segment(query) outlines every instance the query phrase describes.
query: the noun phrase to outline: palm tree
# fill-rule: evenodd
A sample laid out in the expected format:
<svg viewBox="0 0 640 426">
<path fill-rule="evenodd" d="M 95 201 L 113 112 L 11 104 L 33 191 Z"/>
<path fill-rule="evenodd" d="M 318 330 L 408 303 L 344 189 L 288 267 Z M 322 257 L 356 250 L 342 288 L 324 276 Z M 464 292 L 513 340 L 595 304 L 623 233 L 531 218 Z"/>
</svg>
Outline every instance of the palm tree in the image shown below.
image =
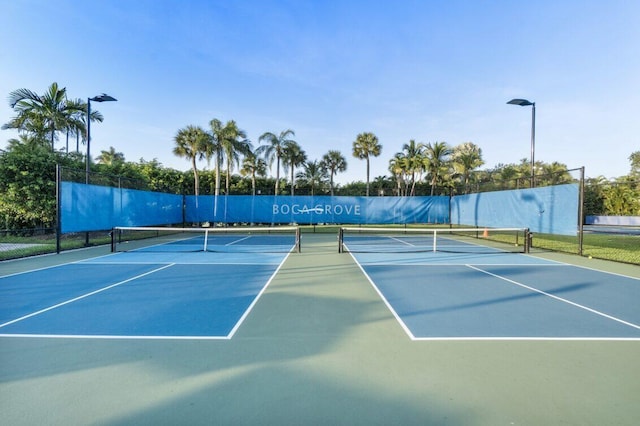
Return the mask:
<svg viewBox="0 0 640 426">
<path fill-rule="evenodd" d="M 220 177 L 220 173 L 222 166 L 224 151 L 222 147 L 222 142 L 224 139 L 224 127 L 221 121 L 215 118 L 210 121 L 211 134 L 210 142 L 209 142 L 205 151 L 205 156 L 209 162 L 211 158 L 215 156 L 215 196 L 217 197 L 220 192 L 221 181 Z"/>
<path fill-rule="evenodd" d="M 292 129 L 283 130 L 278 136 L 270 132 L 266 132 L 259 137 L 259 143 L 266 142 L 268 145 L 259 146 L 256 153 L 263 154 L 271 167 L 275 158 L 276 162 L 276 171 L 275 194 L 277 197 L 278 193 L 280 170 L 280 163 L 286 143 L 292 142 L 296 142 L 289 138 L 296 135 Z"/>
<path fill-rule="evenodd" d="M 397 190 L 397 196 L 406 196 L 408 193 L 409 179 L 408 177 L 411 173 L 411 167 L 409 158 L 404 153 L 396 153 L 393 158 L 389 162 L 389 170 L 396 180 Z"/>
<path fill-rule="evenodd" d="M 13 138 L 8 140 L 7 150 L 11 150 L 22 145 L 35 148 L 36 147 L 45 147 L 48 145 L 48 141 L 44 138 L 36 135 L 32 135 L 20 134 L 17 139 Z"/>
<path fill-rule="evenodd" d="M 452 159 L 454 170 L 460 174 L 465 193 L 468 193 L 468 187 L 470 172 L 484 164 L 484 160 L 482 158 L 482 150 L 476 145 L 470 142 L 466 142 L 455 147 L 452 154 Z"/>
<path fill-rule="evenodd" d="M 373 182 L 374 186 L 374 190 L 376 187 L 378 190 L 379 195 L 383 195 L 384 188 L 388 185 L 388 180 L 387 176 L 382 176 L 382 175 L 374 178 Z"/>
<path fill-rule="evenodd" d="M 291 185 L 291 195 L 294 195 L 295 180 L 294 173 L 295 168 L 301 165 L 306 161 L 307 157 L 304 151 L 297 142 L 293 141 L 289 141 L 285 143 L 282 157 L 283 165 L 290 167 Z"/>
<path fill-rule="evenodd" d="M 369 132 L 357 134 L 356 140 L 353 143 L 353 156 L 359 159 L 366 159 L 366 195 L 368 198 L 370 191 L 369 192 L 370 165 L 370 156 L 376 157 L 380 155 L 382 147 L 380 144 L 376 135 Z"/>
<path fill-rule="evenodd" d="M 431 196 L 434 195 L 435 188 L 441 178 L 442 174 L 445 170 L 445 166 L 449 156 L 451 155 L 452 151 L 446 143 L 447 142 L 435 142 L 434 144 L 428 143 L 424 149 L 424 164 L 431 178 Z"/>
<path fill-rule="evenodd" d="M 345 158 L 339 151 L 335 150 L 331 150 L 326 154 L 324 155 L 321 163 L 323 168 L 329 171 L 330 179 L 331 196 L 335 195 L 334 194 L 334 176 L 337 172 L 341 172 L 347 170 L 347 163 Z"/>
<path fill-rule="evenodd" d="M 500 189 L 509 189 L 516 188 L 518 183 L 517 179 L 520 177 L 518 169 L 515 165 L 511 164 L 506 165 L 500 164 L 496 166 L 497 177 L 500 182 L 501 180 L 501 185 Z"/>
<path fill-rule="evenodd" d="M 632 176 L 636 176 L 640 177 L 640 151 L 633 151 L 628 158 L 629 162 L 630 160 L 630 165 L 631 169 L 629 174 Z"/>
<path fill-rule="evenodd" d="M 557 185 L 565 183 L 570 183 L 572 180 L 571 174 L 568 171 L 566 165 L 558 162 L 553 162 L 550 164 L 542 164 L 542 176 L 538 178 L 546 185 Z"/>
<path fill-rule="evenodd" d="M 230 190 L 231 172 L 234 164 L 239 165 L 240 155 L 245 155 L 251 151 L 251 143 L 246 138 L 246 132 L 238 128 L 237 124 L 234 120 L 230 120 L 224 125 L 222 132 L 223 137 L 220 143 L 226 159 L 226 194 L 229 194 Z"/>
<path fill-rule="evenodd" d="M 410 140 L 408 144 L 403 144 L 403 152 L 406 159 L 405 164 L 408 168 L 407 172 L 410 174 L 411 178 L 410 182 L 411 184 L 411 195 L 414 195 L 416 181 L 420 179 L 421 175 L 425 169 L 424 164 L 424 145 L 421 143 L 416 143 L 415 140 Z"/>
<path fill-rule="evenodd" d="M 116 152 L 115 147 L 110 147 L 109 151 L 102 150 L 100 155 L 96 159 L 99 163 L 107 165 L 112 166 L 116 164 L 121 164 L 125 162 L 125 158 L 124 154 L 120 152 Z"/>
<path fill-rule="evenodd" d="M 252 188 L 252 193 L 255 197 L 256 193 L 256 176 L 260 176 L 262 177 L 266 176 L 267 167 L 266 163 L 262 158 L 258 157 L 255 153 L 251 151 L 245 154 L 241 169 L 240 170 L 241 175 L 246 176 L 250 176 L 251 180 Z"/>
<path fill-rule="evenodd" d="M 199 126 L 190 125 L 179 130 L 174 138 L 176 145 L 173 150 L 173 152 L 176 156 L 186 158 L 190 160 L 194 174 L 195 195 L 199 196 L 199 179 L 196 164 L 196 160 L 204 158 L 205 145 L 209 137 L 207 133 Z"/>
<path fill-rule="evenodd" d="M 313 196 L 315 192 L 315 188 L 320 188 L 326 182 L 327 174 L 327 170 L 316 160 L 302 163 L 302 171 L 297 174 L 297 178 L 305 184 L 311 188 L 311 195 Z"/>
<path fill-rule="evenodd" d="M 27 89 L 19 89 L 9 93 L 9 106 L 16 111 L 17 115 L 1 127 L 5 129 L 15 129 L 39 135 L 45 133 L 49 135 L 52 151 L 56 136 L 56 132 L 66 130 L 70 128 L 83 129 L 82 122 L 79 117 L 86 112 L 86 104 L 78 100 L 68 101 L 66 94 L 66 88 L 59 88 L 58 84 L 53 82 L 45 94 L 41 96 Z M 91 116 L 101 122 L 102 116 L 98 113 Z"/>
</svg>

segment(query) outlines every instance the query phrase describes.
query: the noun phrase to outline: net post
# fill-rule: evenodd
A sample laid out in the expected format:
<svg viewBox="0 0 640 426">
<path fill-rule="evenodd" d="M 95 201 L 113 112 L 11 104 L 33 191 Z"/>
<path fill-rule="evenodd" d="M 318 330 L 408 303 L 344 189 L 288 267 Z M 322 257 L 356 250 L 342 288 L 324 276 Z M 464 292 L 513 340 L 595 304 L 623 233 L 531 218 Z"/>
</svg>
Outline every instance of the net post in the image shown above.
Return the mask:
<svg viewBox="0 0 640 426">
<path fill-rule="evenodd" d="M 112 228 L 110 232 L 111 242 L 111 253 L 115 253 L 116 249 L 116 227 Z"/>
<path fill-rule="evenodd" d="M 338 253 L 343 253 L 343 246 L 344 234 L 344 230 L 341 226 L 339 229 L 338 240 Z"/>
<path fill-rule="evenodd" d="M 524 245 L 524 253 L 530 253 L 530 249 L 532 240 L 533 234 L 531 233 L 529 228 L 525 228 L 524 237 L 525 240 Z"/>
<path fill-rule="evenodd" d="M 437 229 L 434 229 L 433 232 L 433 251 L 434 253 L 437 252 Z"/>
<path fill-rule="evenodd" d="M 299 253 L 301 252 L 301 231 L 299 225 L 295 230 L 295 238 L 296 252 Z"/>
</svg>

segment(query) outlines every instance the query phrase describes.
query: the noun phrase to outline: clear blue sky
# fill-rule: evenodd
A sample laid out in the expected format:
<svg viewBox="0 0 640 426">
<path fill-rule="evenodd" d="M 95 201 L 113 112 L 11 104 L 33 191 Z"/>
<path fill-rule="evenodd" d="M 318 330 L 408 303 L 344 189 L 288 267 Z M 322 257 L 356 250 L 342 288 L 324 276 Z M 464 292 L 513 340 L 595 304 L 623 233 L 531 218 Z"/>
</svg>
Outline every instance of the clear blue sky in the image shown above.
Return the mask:
<svg viewBox="0 0 640 426">
<path fill-rule="evenodd" d="M 348 170 L 336 179 L 342 183 L 365 179 L 365 163 L 351 156 L 352 143 L 359 132 L 375 132 L 383 146 L 382 155 L 372 160 L 371 177 L 388 174 L 388 160 L 412 138 L 421 143 L 444 141 L 452 145 L 470 141 L 482 147 L 486 168 L 530 158 L 531 108 L 506 105 L 511 98 L 525 98 L 536 102 L 536 160 L 565 163 L 569 168 L 586 167 L 587 176 L 618 177 L 630 171 L 629 154 L 640 149 L 640 2 L 623 0 L 539 1 L 488 1 L 264 0 L 250 1 L 0 0 L 0 96 L 0 121 L 4 124 L 14 115 L 5 99 L 11 91 L 24 87 L 43 94 L 52 81 L 66 87 L 71 98 L 87 98 L 104 92 L 119 99 L 116 103 L 93 104 L 105 117 L 104 123 L 92 125 L 92 155 L 113 146 L 130 161 L 158 159 L 165 166 L 188 171 L 190 162 L 172 155 L 173 137 L 180 128 L 192 124 L 207 127 L 210 119 L 235 120 L 255 145 L 261 133 L 292 129 L 310 159 L 318 159 L 330 149 L 338 149 L 348 158 Z M 0 148 L 16 133 L 1 131 Z"/>
</svg>

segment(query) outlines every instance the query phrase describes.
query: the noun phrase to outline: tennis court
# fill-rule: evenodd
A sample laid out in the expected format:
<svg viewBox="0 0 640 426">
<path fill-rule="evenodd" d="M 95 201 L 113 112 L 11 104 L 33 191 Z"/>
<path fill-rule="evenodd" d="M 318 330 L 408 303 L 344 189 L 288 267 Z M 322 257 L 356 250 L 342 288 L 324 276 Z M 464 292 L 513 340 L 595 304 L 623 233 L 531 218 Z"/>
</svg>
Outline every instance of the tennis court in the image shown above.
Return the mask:
<svg viewBox="0 0 640 426">
<path fill-rule="evenodd" d="M 112 253 L 102 248 L 0 264 L 0 393 L 3 415 L 10 424 L 486 424 L 635 424 L 640 415 L 637 398 L 640 393 L 640 316 L 638 312 L 640 273 L 637 267 L 548 254 L 523 254 L 476 243 L 433 251 L 432 240 L 419 249 L 402 251 L 366 249 L 338 253 L 335 234 L 302 234 L 302 251 L 297 253 L 295 239 L 285 242 L 286 250 L 249 250 L 250 238 L 227 248 L 184 249 L 184 237 L 175 235 L 161 244 L 124 243 L 134 249 Z"/>
<path fill-rule="evenodd" d="M 235 232 L 223 230 L 210 236 L 209 230 L 192 229 L 172 231 L 167 228 L 130 228 L 128 238 L 118 235 L 119 246 L 127 247 L 126 251 L 116 252 L 117 244 L 112 244 L 113 254 L 58 266 L 0 277 L 0 286 L 3 303 L 0 313 L 0 333 L 31 335 L 158 338 L 230 338 L 290 252 L 299 246 L 299 237 L 292 228 L 281 228 L 266 235 L 257 235 L 258 229 Z M 207 249 L 221 252 L 216 256 L 207 255 Z M 237 253 L 239 247 L 250 253 Z"/>
<path fill-rule="evenodd" d="M 640 338 L 640 311 L 636 308 L 640 297 L 640 281 L 636 278 L 597 271 L 537 257 L 509 252 L 515 244 L 481 244 L 458 230 L 445 232 L 445 237 L 437 238 L 437 229 L 433 233 L 386 230 L 381 231 L 351 228 L 352 234 L 342 238 L 343 250 L 352 252 L 355 260 L 408 334 L 414 340 L 435 338 L 440 339 L 457 338 L 486 339 L 584 338 L 593 339 Z"/>
</svg>

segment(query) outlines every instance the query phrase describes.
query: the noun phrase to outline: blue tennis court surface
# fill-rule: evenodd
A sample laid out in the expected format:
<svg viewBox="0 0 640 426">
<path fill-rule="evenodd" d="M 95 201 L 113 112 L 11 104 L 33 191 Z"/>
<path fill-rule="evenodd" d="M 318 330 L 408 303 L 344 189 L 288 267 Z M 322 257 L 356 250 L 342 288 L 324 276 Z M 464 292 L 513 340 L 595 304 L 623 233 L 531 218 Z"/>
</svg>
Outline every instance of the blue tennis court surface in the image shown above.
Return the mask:
<svg viewBox="0 0 640 426">
<path fill-rule="evenodd" d="M 288 254 L 176 253 L 155 253 L 120 253 L 99 258 L 30 272 L 0 277 L 0 335 L 79 336 L 135 338 L 230 338 L 286 258 Z"/>
<path fill-rule="evenodd" d="M 640 311 L 637 304 L 640 299 L 640 280 L 632 278 L 554 262 L 526 255 L 506 253 L 484 254 L 421 253 L 351 253 L 411 339 L 497 339 L 640 339 Z"/>
</svg>

